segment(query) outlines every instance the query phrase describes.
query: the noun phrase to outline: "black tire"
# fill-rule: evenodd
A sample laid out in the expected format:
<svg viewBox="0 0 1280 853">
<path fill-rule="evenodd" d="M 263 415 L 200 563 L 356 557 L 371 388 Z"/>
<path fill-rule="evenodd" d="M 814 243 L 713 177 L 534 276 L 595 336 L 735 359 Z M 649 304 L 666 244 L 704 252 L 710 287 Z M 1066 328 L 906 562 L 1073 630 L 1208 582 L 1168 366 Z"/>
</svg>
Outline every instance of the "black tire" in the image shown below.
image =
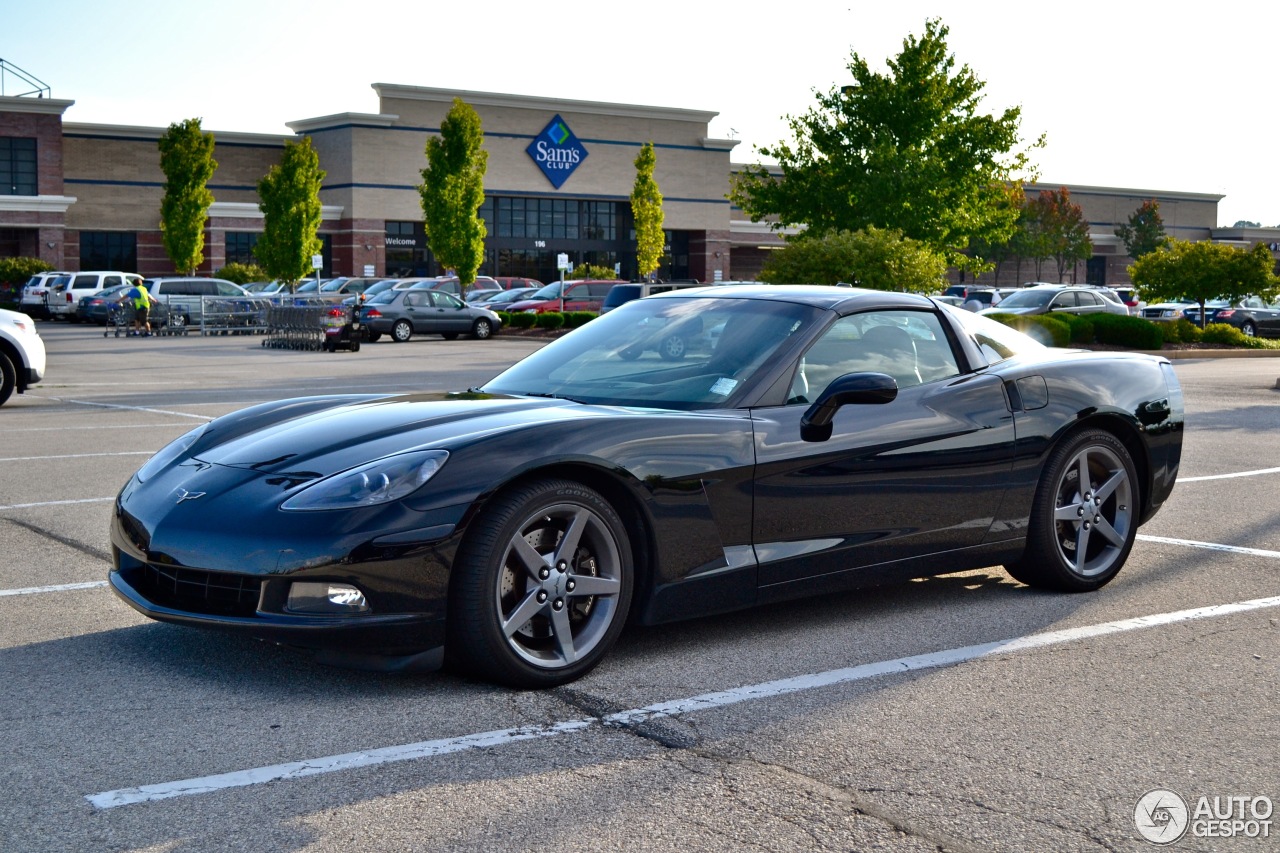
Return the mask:
<svg viewBox="0 0 1280 853">
<path fill-rule="evenodd" d="M 179 313 L 171 316 L 168 320 L 167 326 L 170 330 L 170 334 L 182 334 L 189 323 L 188 318 L 183 314 Z"/>
<path fill-rule="evenodd" d="M 350 341 L 350 351 L 355 353 L 360 351 L 361 343 L 359 336 L 353 336 Z"/>
<path fill-rule="evenodd" d="M 447 341 L 451 341 L 455 340 L 459 337 L 459 333 L 455 332 L 448 332 L 446 333 L 441 333 L 442 338 Z"/>
<path fill-rule="evenodd" d="M 8 356 L 0 351 L 0 405 L 4 405 L 17 388 L 17 373 L 14 365 Z"/>
<path fill-rule="evenodd" d="M 472 327 L 471 335 L 474 339 L 483 340 L 490 338 L 493 333 L 493 327 L 491 321 L 482 317 L 475 320 Z"/>
<path fill-rule="evenodd" d="M 366 329 L 365 337 L 368 342 L 377 342 L 382 336 L 382 334 L 371 329 Z"/>
<path fill-rule="evenodd" d="M 413 331 L 411 323 L 408 320 L 402 319 L 395 322 L 391 330 L 391 336 L 392 340 L 398 343 L 407 342 L 412 337 Z"/>
<path fill-rule="evenodd" d="M 636 346 L 626 347 L 618 352 L 619 356 L 624 360 L 630 361 L 638 359 L 642 355 L 644 350 L 641 346 L 637 345 Z"/>
<path fill-rule="evenodd" d="M 624 628 L 634 585 L 633 558 L 625 526 L 606 498 L 586 486 L 567 480 L 544 480 L 520 486 L 498 495 L 472 522 L 452 569 L 446 650 L 450 665 L 466 674 L 521 688 L 546 688 L 578 679 L 599 663 Z"/>
<path fill-rule="evenodd" d="M 1247 321 L 1241 326 L 1241 330 L 1244 335 L 1248 337 L 1255 337 L 1257 333 L 1256 325 L 1251 321 Z"/>
<path fill-rule="evenodd" d="M 326 339 L 324 343 L 324 350 L 330 353 L 335 353 L 337 350 L 337 343 L 336 336 L 326 336 Z"/>
<path fill-rule="evenodd" d="M 659 355 L 665 360 L 675 361 L 682 359 L 686 353 L 688 348 L 686 339 L 680 335 L 669 335 L 661 340 L 658 346 Z"/>
<path fill-rule="evenodd" d="M 1123 566 L 1135 541 L 1141 500 L 1135 467 L 1127 448 L 1109 432 L 1089 428 L 1070 437 L 1051 452 L 1038 485 L 1032 507 L 1026 549 L 1021 558 L 1005 567 L 1015 579 L 1034 587 L 1070 592 L 1094 591 L 1112 580 Z"/>
</svg>

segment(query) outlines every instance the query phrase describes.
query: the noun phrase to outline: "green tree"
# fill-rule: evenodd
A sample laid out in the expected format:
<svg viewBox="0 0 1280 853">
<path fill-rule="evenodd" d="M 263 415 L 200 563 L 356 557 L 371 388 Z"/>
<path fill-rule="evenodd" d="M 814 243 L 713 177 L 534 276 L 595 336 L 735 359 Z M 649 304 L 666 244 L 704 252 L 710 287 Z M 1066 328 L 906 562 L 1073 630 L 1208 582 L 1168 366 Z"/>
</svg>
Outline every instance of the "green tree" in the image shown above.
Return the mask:
<svg viewBox="0 0 1280 853">
<path fill-rule="evenodd" d="M 230 263 L 220 269 L 216 273 L 217 277 L 242 285 L 254 282 L 268 281 L 270 277 L 263 268 L 256 264 Z"/>
<path fill-rule="evenodd" d="M 190 275 L 203 262 L 204 232 L 209 209 L 215 198 L 206 186 L 218 166 L 213 157 L 215 142 L 213 134 L 201 131 L 201 119 L 195 118 L 170 125 L 159 141 L 160 165 L 166 177 L 161 205 L 161 225 L 164 247 L 175 269 Z"/>
<path fill-rule="evenodd" d="M 319 157 L 308 136 L 297 142 L 286 142 L 281 162 L 259 181 L 260 210 L 264 213 L 264 229 L 254 248 L 254 254 L 270 278 L 286 282 L 292 288 L 312 270 L 311 257 L 321 252 L 322 244 L 317 235 L 321 219 L 321 205 L 319 194 L 326 173 L 319 168 Z"/>
<path fill-rule="evenodd" d="M 1074 268 L 1077 263 L 1092 256 L 1092 245 L 1080 206 L 1071 202 L 1069 190 L 1064 186 L 1058 190 L 1043 190 L 1029 203 L 1025 226 L 1028 235 L 1026 242 L 1037 263 L 1037 278 L 1040 273 L 1040 262 L 1051 257 L 1057 263 L 1057 281 L 1063 281 L 1067 267 Z"/>
<path fill-rule="evenodd" d="M 1162 218 L 1159 212 L 1159 203 L 1152 199 L 1143 202 L 1129 217 L 1127 222 L 1117 227 L 1114 232 L 1124 243 L 1128 256 L 1136 260 L 1161 248 L 1167 240 Z"/>
<path fill-rule="evenodd" d="M 804 225 L 818 234 L 839 230 L 856 231 L 870 225 L 900 231 L 906 236 L 929 244 L 961 268 L 980 270 L 989 266 L 982 257 L 960 255 L 976 238 L 994 244 L 1008 239 L 1016 227 L 1017 210 L 1006 202 L 1010 190 L 1029 169 L 1028 150 L 1020 150 L 1020 108 L 1009 108 L 997 117 L 978 111 L 984 85 L 965 64 L 959 68 L 946 43 L 949 29 L 936 19 L 927 21 L 924 36 L 905 38 L 902 52 L 888 61 L 889 74 L 876 73 L 854 52 L 848 65 L 853 81 L 816 95 L 817 105 L 801 117 L 787 117 L 794 140 L 758 149 L 761 155 L 777 160 L 780 178 L 760 164 L 747 166 L 733 181 L 730 197 L 756 222 L 773 216 L 779 226 Z M 1043 137 L 1029 147 L 1043 146 Z"/>
<path fill-rule="evenodd" d="M 791 239 L 784 248 L 771 254 L 760 274 L 761 280 L 772 283 L 836 284 L 842 282 L 877 290 L 933 293 L 942 286 L 947 267 L 946 259 L 937 250 L 923 242 L 904 237 L 901 232 L 869 226 L 857 232 L 841 231 L 824 235 L 802 235 Z"/>
<path fill-rule="evenodd" d="M 428 166 L 420 172 L 424 181 L 419 187 L 427 241 L 437 260 L 446 268 L 454 271 L 464 289 L 474 283 L 483 255 L 487 230 L 477 211 L 484 200 L 484 178 L 487 167 L 487 152 L 482 149 L 483 137 L 480 117 L 471 106 L 456 98 L 441 126 L 440 136 L 428 137 L 425 150 Z"/>
<path fill-rule="evenodd" d="M 616 278 L 617 274 L 613 268 L 590 264 L 582 263 L 574 267 L 566 276 L 566 280 L 591 279 L 611 280 Z"/>
<path fill-rule="evenodd" d="M 1199 303 L 1202 328 L 1205 321 L 1205 302 L 1220 298 L 1234 302 L 1251 294 L 1271 299 L 1280 288 L 1280 282 L 1273 273 L 1275 262 L 1268 248 L 1261 242 L 1248 251 L 1227 245 L 1205 241 L 1193 242 L 1171 238 L 1163 249 L 1144 255 L 1128 267 L 1129 275 L 1142 297 L 1150 302 L 1190 299 Z"/>
<path fill-rule="evenodd" d="M 11 285 L 18 285 L 23 284 L 32 276 L 41 272 L 53 271 L 54 267 L 49 263 L 37 258 L 29 257 L 10 257 L 8 258 L 0 258 L 0 284 Z"/>
<path fill-rule="evenodd" d="M 663 204 L 663 197 L 654 176 L 656 157 L 652 141 L 645 143 L 635 160 L 636 178 L 630 198 L 636 236 L 638 272 L 644 278 L 659 268 L 665 243 Z"/>
</svg>

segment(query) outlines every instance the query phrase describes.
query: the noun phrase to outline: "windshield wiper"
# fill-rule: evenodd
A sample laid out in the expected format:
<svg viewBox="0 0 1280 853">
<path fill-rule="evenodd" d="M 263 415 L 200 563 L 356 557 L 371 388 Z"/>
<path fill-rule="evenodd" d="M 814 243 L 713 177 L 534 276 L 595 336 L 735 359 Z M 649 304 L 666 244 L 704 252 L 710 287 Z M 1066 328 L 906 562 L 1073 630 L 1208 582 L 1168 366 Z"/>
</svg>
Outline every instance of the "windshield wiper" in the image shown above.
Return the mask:
<svg viewBox="0 0 1280 853">
<path fill-rule="evenodd" d="M 526 396 L 553 399 L 565 400 L 577 403 L 582 403 L 582 400 L 560 394 L 543 392 L 520 392 L 520 396 Z"/>
</svg>

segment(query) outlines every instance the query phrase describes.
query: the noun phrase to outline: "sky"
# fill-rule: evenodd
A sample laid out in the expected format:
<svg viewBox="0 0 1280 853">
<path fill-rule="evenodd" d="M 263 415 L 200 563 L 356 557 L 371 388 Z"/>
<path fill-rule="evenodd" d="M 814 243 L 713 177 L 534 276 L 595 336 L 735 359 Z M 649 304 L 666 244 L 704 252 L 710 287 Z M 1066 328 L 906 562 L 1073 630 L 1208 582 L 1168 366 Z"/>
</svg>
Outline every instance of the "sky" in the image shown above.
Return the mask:
<svg viewBox="0 0 1280 853">
<path fill-rule="evenodd" d="M 1220 194 L 1219 226 L 1246 220 L 1280 226 L 1280 118 L 1276 113 L 1276 42 L 1280 19 L 1273 3 L 1246 0 L 1222 5 L 1080 0 L 1067 4 L 955 0 L 794 0 L 784 3 L 647 0 L 620 4 L 490 0 L 467 3 L 310 0 L 40 0 L 0 0 L 0 58 L 45 82 L 54 98 L 74 100 L 64 121 L 162 127 L 197 116 L 205 130 L 290 134 L 285 122 L 349 112 L 377 113 L 376 83 L 714 111 L 710 136 L 739 139 L 733 162 L 757 162 L 755 148 L 791 138 L 785 117 L 806 113 L 816 93 L 851 81 L 847 66 L 854 52 L 877 70 L 933 17 L 947 25 L 950 51 L 986 84 L 981 108 L 992 115 L 1019 106 L 1023 139 L 1047 138 L 1032 157 L 1042 183 Z M 6 75 L 2 94 L 21 94 L 22 82 Z"/>
</svg>

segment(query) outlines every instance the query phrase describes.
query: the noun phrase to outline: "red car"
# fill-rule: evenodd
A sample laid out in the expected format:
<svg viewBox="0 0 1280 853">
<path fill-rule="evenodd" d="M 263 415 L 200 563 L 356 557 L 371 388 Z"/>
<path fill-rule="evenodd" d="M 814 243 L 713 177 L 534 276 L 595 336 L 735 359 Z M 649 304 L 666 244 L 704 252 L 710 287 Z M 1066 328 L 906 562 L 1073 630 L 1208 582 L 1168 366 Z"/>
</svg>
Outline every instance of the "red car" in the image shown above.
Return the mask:
<svg viewBox="0 0 1280 853">
<path fill-rule="evenodd" d="M 615 284 L 626 283 L 619 280 L 574 280 L 563 282 L 563 293 L 561 290 L 562 282 L 555 282 L 545 286 L 531 295 L 529 299 L 514 303 L 505 310 L 514 313 L 523 311 L 537 313 L 587 311 L 599 312 L 605 297 Z"/>
</svg>

